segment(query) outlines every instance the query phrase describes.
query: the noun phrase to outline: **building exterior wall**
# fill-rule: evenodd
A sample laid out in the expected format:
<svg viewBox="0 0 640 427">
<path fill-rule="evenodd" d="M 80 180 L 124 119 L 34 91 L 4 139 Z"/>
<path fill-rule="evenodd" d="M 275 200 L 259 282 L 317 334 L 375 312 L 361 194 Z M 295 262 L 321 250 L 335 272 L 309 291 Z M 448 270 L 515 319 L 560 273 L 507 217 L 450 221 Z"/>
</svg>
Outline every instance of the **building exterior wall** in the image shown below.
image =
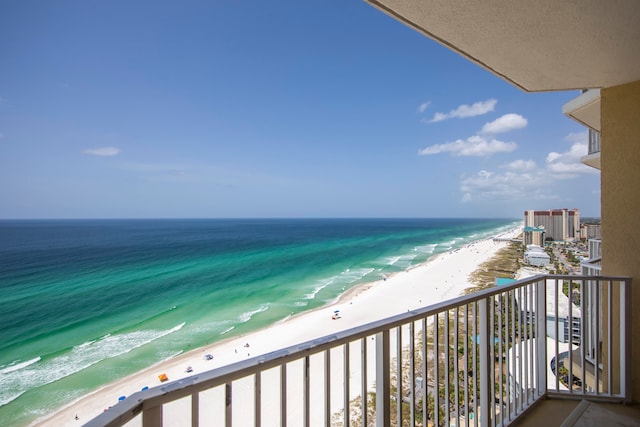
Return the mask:
<svg viewBox="0 0 640 427">
<path fill-rule="evenodd" d="M 542 253 L 526 253 L 525 256 L 525 262 L 531 265 L 543 267 L 550 264 L 550 258 L 548 254 Z"/>
<path fill-rule="evenodd" d="M 523 232 L 523 242 L 524 246 L 533 245 L 543 247 L 545 243 L 545 239 L 546 233 L 543 228 L 537 228 L 533 227 L 525 226 Z"/>
<path fill-rule="evenodd" d="M 530 210 L 524 212 L 524 223 L 525 227 L 544 227 L 546 231 L 546 237 L 551 237 L 554 241 L 563 240 L 572 240 L 580 237 L 580 214 L 578 209 L 555 209 L 551 210 L 538 211 Z"/>
<path fill-rule="evenodd" d="M 582 224 L 580 230 L 580 235 L 581 239 L 599 239 L 601 236 L 601 225 L 586 224 Z"/>
<path fill-rule="evenodd" d="M 631 360 L 640 361 L 640 282 L 640 229 L 637 225 L 640 201 L 640 125 L 640 81 L 601 90 L 601 208 L 603 249 L 602 254 L 603 275 L 631 276 L 633 280 L 632 305 L 632 350 Z M 640 402 L 640 366 L 633 362 L 632 399 Z M 613 311 L 620 311 L 615 296 Z"/>
</svg>

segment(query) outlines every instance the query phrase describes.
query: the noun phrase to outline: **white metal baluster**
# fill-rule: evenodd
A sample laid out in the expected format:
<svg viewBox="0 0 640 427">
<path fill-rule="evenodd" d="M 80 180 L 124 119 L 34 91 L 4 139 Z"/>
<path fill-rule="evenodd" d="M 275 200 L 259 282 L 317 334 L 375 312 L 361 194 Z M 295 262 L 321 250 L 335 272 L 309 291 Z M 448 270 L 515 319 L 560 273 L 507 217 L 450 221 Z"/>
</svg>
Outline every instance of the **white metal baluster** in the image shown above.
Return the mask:
<svg viewBox="0 0 640 427">
<path fill-rule="evenodd" d="M 464 425 L 469 426 L 469 382 L 468 380 L 469 376 L 469 347 L 468 343 L 469 339 L 469 315 L 468 304 L 464 304 L 464 358 L 464 405 L 465 421 Z"/>
<path fill-rule="evenodd" d="M 410 385 L 409 390 L 410 412 L 410 425 L 415 425 L 415 393 L 414 391 L 416 386 L 415 369 L 415 343 L 414 322 L 409 322 L 409 332 L 410 338 L 409 344 L 410 358 L 409 363 L 410 361 Z"/>
<path fill-rule="evenodd" d="M 280 424 L 282 427 L 286 427 L 287 423 L 287 365 L 283 363 L 280 367 Z"/>
<path fill-rule="evenodd" d="M 225 386 L 225 427 L 232 427 L 232 383 L 226 383 Z"/>
<path fill-rule="evenodd" d="M 519 385 L 517 382 L 517 352 L 516 325 L 517 321 L 516 312 L 516 289 L 511 290 L 511 363 L 512 371 L 511 378 L 513 394 L 512 411 L 515 417 L 518 413 L 518 403 L 520 394 L 518 389 Z"/>
<path fill-rule="evenodd" d="M 403 386 L 402 377 L 402 326 L 398 326 L 396 329 L 396 371 L 397 377 L 396 384 L 397 388 L 396 393 L 396 406 L 397 422 L 400 427 L 402 424 L 402 384 Z"/>
<path fill-rule="evenodd" d="M 427 375 L 428 369 L 428 361 L 427 330 L 427 319 L 423 318 L 421 322 L 422 332 L 422 366 L 422 394 L 423 416 L 423 424 L 427 424 L 428 416 L 428 394 L 427 389 L 428 379 Z"/>
<path fill-rule="evenodd" d="M 147 409 L 143 409 L 142 423 L 143 427 L 154 427 L 163 426 L 163 409 L 162 405 L 160 405 Z"/>
<path fill-rule="evenodd" d="M 254 425 L 257 427 L 261 427 L 261 375 L 262 371 L 258 371 L 254 376 Z"/>
<path fill-rule="evenodd" d="M 536 381 L 535 380 L 535 361 L 534 338 L 536 337 L 534 329 L 534 321 L 533 317 L 534 309 L 534 301 L 533 284 L 529 284 L 526 288 L 529 292 L 527 318 L 527 325 L 529 344 L 529 376 L 530 380 L 529 395 L 529 402 L 532 403 L 535 398 Z"/>
<path fill-rule="evenodd" d="M 601 279 L 597 279 L 597 287 L 594 293 L 595 295 L 596 319 L 595 342 L 595 362 L 594 366 L 595 380 L 595 384 L 594 386 L 596 395 L 600 394 L 600 382 L 599 367 L 601 360 L 601 356 L 600 329 L 602 326 L 602 322 L 601 315 L 603 311 L 602 310 L 600 299 L 600 294 L 602 287 Z"/>
<path fill-rule="evenodd" d="M 508 290 L 505 294 L 505 310 L 504 308 L 505 318 L 504 334 L 505 336 L 505 348 L 507 373 L 506 382 L 506 412 L 509 422 L 512 418 L 512 408 L 511 401 L 513 398 L 511 384 L 512 386 L 511 369 L 509 366 L 509 353 L 510 345 L 512 345 L 512 340 L 510 332 L 510 308 L 513 304 L 511 298 L 512 292 Z"/>
<path fill-rule="evenodd" d="M 491 296 L 487 298 L 488 304 L 487 308 L 488 312 L 488 331 L 489 333 L 487 337 L 489 353 L 489 357 L 488 361 L 489 365 L 489 376 L 487 379 L 489 382 L 490 397 L 491 425 L 495 427 L 496 420 L 495 413 L 495 339 L 495 326 L 494 322 L 495 306 L 495 296 Z"/>
<path fill-rule="evenodd" d="M 439 314 L 435 314 L 434 317 L 434 381 L 434 425 L 438 426 L 440 422 L 439 419 L 439 410 L 440 406 L 439 389 L 439 381 L 440 377 L 439 372 L 439 320 Z"/>
<path fill-rule="evenodd" d="M 367 372 L 368 368 L 367 359 L 367 338 L 366 336 L 361 339 L 361 378 L 362 400 L 362 408 L 363 426 L 368 426 L 368 403 Z"/>
<path fill-rule="evenodd" d="M 473 372 L 473 392 L 474 400 L 473 398 L 474 414 L 474 427 L 478 427 L 478 402 L 479 398 L 478 391 L 478 379 L 480 368 L 478 364 L 478 338 L 479 334 L 478 327 L 478 303 L 476 301 L 472 303 L 473 331 L 472 346 L 473 350 L 472 354 Z"/>
<path fill-rule="evenodd" d="M 349 427 L 350 425 L 350 363 L 349 359 L 350 355 L 350 342 L 343 345 L 344 351 L 344 366 L 343 364 L 344 370 L 344 427 Z"/>
<path fill-rule="evenodd" d="M 520 393 L 519 406 L 519 410 L 521 413 L 524 409 L 524 395 L 526 391 L 524 388 L 523 373 L 524 366 L 523 365 L 524 358 L 523 357 L 523 337 L 522 324 L 523 310 L 526 309 L 525 303 L 523 298 L 522 287 L 517 287 L 519 306 L 517 312 L 517 330 L 518 342 L 517 346 L 518 362 L 518 367 L 517 369 L 519 381 L 519 385 L 518 389 Z"/>
<path fill-rule="evenodd" d="M 305 427 L 309 426 L 310 420 L 310 371 L 310 359 L 308 355 L 303 358 L 303 422 Z"/>
<path fill-rule="evenodd" d="M 523 346 L 523 352 L 521 356 L 522 362 L 524 365 L 524 377 L 523 381 L 524 387 L 523 386 L 524 391 L 523 402 L 526 408 L 529 402 L 529 357 L 527 345 L 530 338 L 528 325 L 529 301 L 526 287 L 521 287 L 523 300 L 522 318 L 522 327 L 523 329 L 521 341 Z"/>
<path fill-rule="evenodd" d="M 444 353 L 443 374 L 445 390 L 444 396 L 445 414 L 445 425 L 450 426 L 450 372 L 451 371 L 449 363 L 450 358 L 449 339 L 450 332 L 449 331 L 450 311 L 446 310 L 444 313 L 444 322 L 443 339 Z"/>
<path fill-rule="evenodd" d="M 620 339 L 621 343 L 620 356 L 620 391 L 623 395 L 625 403 L 631 403 L 631 374 L 630 370 L 631 362 L 631 289 L 631 283 L 626 280 L 619 282 L 620 290 Z"/>
<path fill-rule="evenodd" d="M 459 310 L 457 306 L 454 311 L 454 355 L 453 359 L 454 367 L 454 397 L 455 411 L 456 421 L 455 425 L 458 426 L 460 418 L 459 385 L 459 368 L 458 364 L 459 352 L 459 341 L 458 343 L 459 336 L 458 332 L 459 326 Z"/>
<path fill-rule="evenodd" d="M 491 375 L 492 367 L 490 359 L 490 347 L 489 340 L 492 323 L 489 317 L 490 312 L 489 307 L 489 298 L 484 298 L 479 301 L 480 326 L 479 330 L 480 340 L 480 405 L 480 412 L 481 418 L 480 423 L 482 427 L 487 427 L 491 425 L 490 406 L 492 399 L 490 395 L 491 391 Z"/>
<path fill-rule="evenodd" d="M 554 356 L 555 360 L 555 391 L 559 391 L 559 380 L 560 376 L 559 373 L 559 341 L 560 337 L 558 317 L 559 317 L 559 302 L 558 291 L 559 293 L 558 279 L 555 279 L 554 282 L 554 295 L 553 295 L 555 303 L 554 304 L 555 309 L 554 312 L 554 324 L 555 346 Z"/>
<path fill-rule="evenodd" d="M 581 372 L 581 393 L 586 394 L 586 351 L 585 349 L 587 345 L 586 335 L 591 329 L 591 323 L 587 320 L 591 318 L 591 315 L 587 315 L 587 310 L 591 310 L 591 307 L 585 307 L 586 303 L 585 302 L 587 295 L 590 291 L 590 281 L 583 280 L 580 284 L 580 304 L 581 312 L 580 317 L 581 321 L 580 344 Z M 592 303 L 591 298 L 589 298 L 590 303 Z"/>
<path fill-rule="evenodd" d="M 389 330 L 386 329 L 376 335 L 376 422 L 376 426 L 383 427 L 390 427 L 390 360 L 389 337 Z"/>
<path fill-rule="evenodd" d="M 199 392 L 195 392 L 191 394 L 191 426 L 194 427 L 199 427 Z"/>
<path fill-rule="evenodd" d="M 569 350 L 568 356 L 569 369 L 568 367 L 569 374 L 569 394 L 573 394 L 573 329 L 574 326 L 573 321 L 573 292 L 574 284 L 571 279 L 569 282 L 568 292 L 569 306 L 568 310 L 569 320 Z"/>
<path fill-rule="evenodd" d="M 504 378 L 503 355 L 503 302 L 504 294 L 497 294 L 498 312 L 498 321 L 497 330 L 499 337 L 497 341 L 498 359 L 498 368 L 499 372 L 498 377 L 499 379 L 498 384 L 499 400 L 500 406 L 499 417 L 500 425 L 503 426 L 505 421 L 504 418 L 504 393 L 503 386 Z"/>
<path fill-rule="evenodd" d="M 330 376 L 331 368 L 331 349 L 326 349 L 324 352 L 324 411 L 325 425 L 329 425 L 331 421 L 331 374 Z"/>
<path fill-rule="evenodd" d="M 536 306 L 535 317 L 536 321 L 537 365 L 537 382 L 538 396 L 540 396 L 547 393 L 547 364 L 546 333 L 546 279 L 542 278 L 536 284 Z"/>
</svg>

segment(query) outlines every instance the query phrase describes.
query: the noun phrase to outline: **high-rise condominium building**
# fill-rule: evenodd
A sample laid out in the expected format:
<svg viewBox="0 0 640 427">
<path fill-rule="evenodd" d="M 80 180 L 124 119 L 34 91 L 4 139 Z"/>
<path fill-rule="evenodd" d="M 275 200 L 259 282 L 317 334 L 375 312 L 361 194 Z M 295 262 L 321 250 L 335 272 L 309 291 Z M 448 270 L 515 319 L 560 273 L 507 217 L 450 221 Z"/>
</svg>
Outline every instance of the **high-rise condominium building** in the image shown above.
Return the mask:
<svg viewBox="0 0 640 427">
<path fill-rule="evenodd" d="M 546 238 L 551 238 L 555 241 L 571 241 L 580 237 L 580 214 L 579 209 L 555 209 L 551 210 L 528 210 L 524 212 L 524 227 L 544 228 Z"/>
</svg>

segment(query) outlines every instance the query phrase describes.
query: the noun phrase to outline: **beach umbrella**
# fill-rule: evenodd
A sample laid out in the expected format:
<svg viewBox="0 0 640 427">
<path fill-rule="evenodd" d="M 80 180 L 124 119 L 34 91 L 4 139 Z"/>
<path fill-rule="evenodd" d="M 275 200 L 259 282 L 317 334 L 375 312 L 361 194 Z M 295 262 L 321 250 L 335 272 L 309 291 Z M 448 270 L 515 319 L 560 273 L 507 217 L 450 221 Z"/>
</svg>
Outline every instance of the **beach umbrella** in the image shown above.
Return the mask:
<svg viewBox="0 0 640 427">
<path fill-rule="evenodd" d="M 119 397 L 118 400 L 120 401 L 124 401 L 126 398 L 127 397 L 123 395 Z"/>
</svg>

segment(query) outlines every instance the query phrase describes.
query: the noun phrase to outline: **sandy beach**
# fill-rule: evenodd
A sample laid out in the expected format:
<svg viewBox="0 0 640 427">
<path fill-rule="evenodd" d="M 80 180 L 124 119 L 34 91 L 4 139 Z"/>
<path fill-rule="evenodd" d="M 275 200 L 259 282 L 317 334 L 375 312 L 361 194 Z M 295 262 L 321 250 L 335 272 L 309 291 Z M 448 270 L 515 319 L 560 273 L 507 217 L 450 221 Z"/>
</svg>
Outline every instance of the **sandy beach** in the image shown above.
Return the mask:
<svg viewBox="0 0 640 427">
<path fill-rule="evenodd" d="M 201 372 L 260 355 L 303 342 L 421 307 L 430 305 L 459 296 L 470 284 L 468 278 L 478 265 L 488 260 L 507 243 L 486 239 L 434 257 L 424 264 L 407 271 L 395 274 L 377 282 L 362 285 L 346 292 L 333 304 L 294 316 L 261 330 L 196 349 L 163 362 L 108 385 L 68 405 L 34 424 L 38 426 L 79 426 L 101 413 L 107 408 L 116 404 L 119 396 L 127 396 L 146 387 L 153 387 L 161 384 L 158 375 L 165 373 L 171 382 Z M 512 230 L 499 237 L 515 237 L 520 231 Z M 335 310 L 340 310 L 340 319 L 331 319 Z M 212 359 L 206 361 L 206 354 L 213 355 Z M 173 425 L 170 420 L 165 420 L 165 425 Z M 341 368 L 332 364 L 332 370 Z M 191 367 L 192 371 L 187 373 L 187 367 Z"/>
</svg>

